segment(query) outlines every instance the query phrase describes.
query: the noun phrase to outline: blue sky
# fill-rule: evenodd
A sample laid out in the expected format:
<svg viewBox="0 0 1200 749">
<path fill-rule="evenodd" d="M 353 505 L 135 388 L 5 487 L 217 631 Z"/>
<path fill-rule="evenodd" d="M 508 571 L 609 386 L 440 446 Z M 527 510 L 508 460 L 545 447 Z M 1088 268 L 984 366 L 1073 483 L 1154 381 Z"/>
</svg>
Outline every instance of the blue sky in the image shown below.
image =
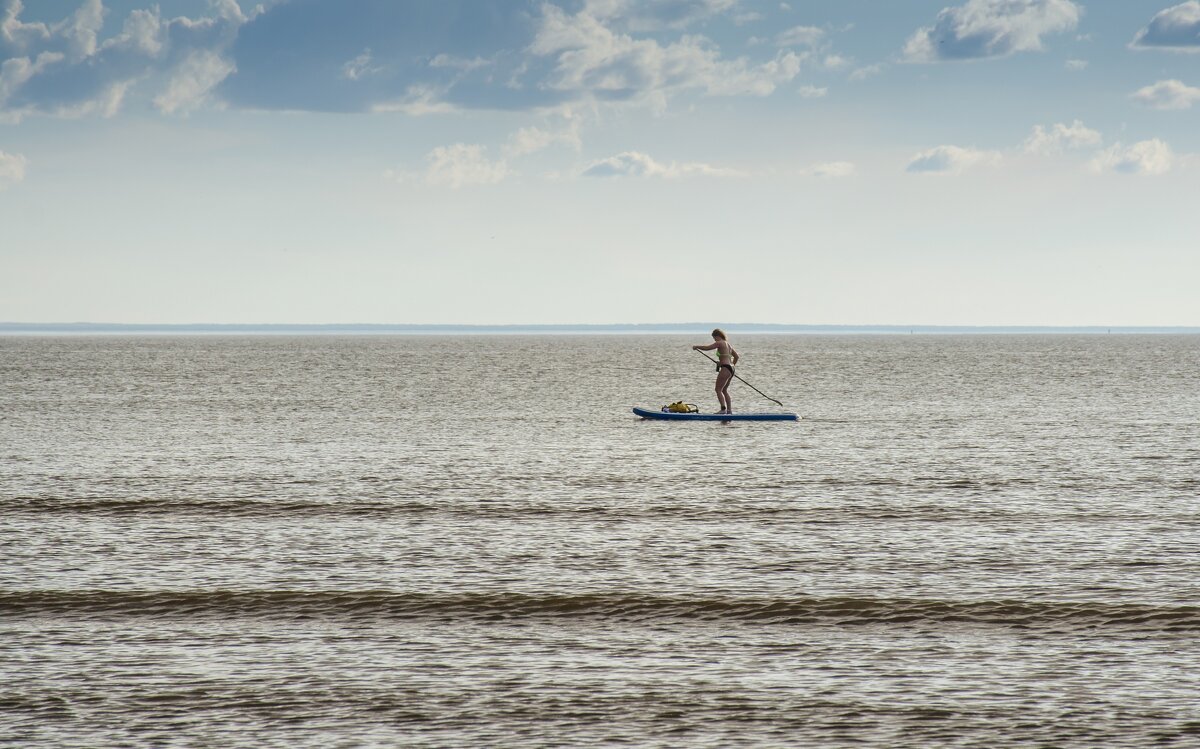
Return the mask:
<svg viewBox="0 0 1200 749">
<path fill-rule="evenodd" d="M 864 324 L 1200 325 L 1200 221 L 1200 2 L 1048 0 L 889 1 L 625 0 L 295 0 L 275 2 L 0 0 L 0 321 L 148 322 L 610 323 L 702 320 Z"/>
</svg>

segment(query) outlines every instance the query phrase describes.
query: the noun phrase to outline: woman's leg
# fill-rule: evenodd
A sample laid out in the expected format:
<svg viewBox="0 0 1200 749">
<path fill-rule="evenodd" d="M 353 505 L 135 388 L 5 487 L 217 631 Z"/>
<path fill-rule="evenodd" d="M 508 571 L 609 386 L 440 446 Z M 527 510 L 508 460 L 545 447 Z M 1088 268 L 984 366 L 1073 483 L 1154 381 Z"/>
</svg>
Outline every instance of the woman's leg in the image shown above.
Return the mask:
<svg viewBox="0 0 1200 749">
<path fill-rule="evenodd" d="M 733 375 L 728 368 L 722 367 L 718 373 L 715 388 L 720 405 L 722 414 L 731 412 L 731 405 L 728 394 L 728 387 Z"/>
</svg>

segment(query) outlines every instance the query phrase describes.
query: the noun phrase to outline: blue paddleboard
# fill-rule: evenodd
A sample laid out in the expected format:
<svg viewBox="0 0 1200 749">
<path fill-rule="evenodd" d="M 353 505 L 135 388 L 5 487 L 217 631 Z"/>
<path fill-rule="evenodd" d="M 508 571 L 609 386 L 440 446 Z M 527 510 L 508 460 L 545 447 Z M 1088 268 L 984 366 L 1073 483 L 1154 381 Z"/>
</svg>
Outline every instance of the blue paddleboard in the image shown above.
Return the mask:
<svg viewBox="0 0 1200 749">
<path fill-rule="evenodd" d="M 632 412 L 645 419 L 688 421 L 796 421 L 800 418 L 795 413 L 740 413 L 726 414 L 704 413 L 680 413 L 646 409 L 634 407 Z"/>
</svg>

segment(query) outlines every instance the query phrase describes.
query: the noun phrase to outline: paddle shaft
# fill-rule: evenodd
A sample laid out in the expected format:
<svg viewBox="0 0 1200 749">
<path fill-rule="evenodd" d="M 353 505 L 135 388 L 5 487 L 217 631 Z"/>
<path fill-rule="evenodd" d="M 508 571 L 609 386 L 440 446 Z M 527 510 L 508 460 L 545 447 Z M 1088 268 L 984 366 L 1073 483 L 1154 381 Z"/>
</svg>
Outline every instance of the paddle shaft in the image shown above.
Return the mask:
<svg viewBox="0 0 1200 749">
<path fill-rule="evenodd" d="M 783 407 L 782 402 L 768 396 L 746 381 L 735 373 L 733 373 L 733 376 L 743 383 L 768 400 L 776 403 L 781 407 Z M 702 355 L 711 362 L 719 365 L 719 361 L 715 360 L 702 350 L 697 349 L 693 349 Z"/>
</svg>

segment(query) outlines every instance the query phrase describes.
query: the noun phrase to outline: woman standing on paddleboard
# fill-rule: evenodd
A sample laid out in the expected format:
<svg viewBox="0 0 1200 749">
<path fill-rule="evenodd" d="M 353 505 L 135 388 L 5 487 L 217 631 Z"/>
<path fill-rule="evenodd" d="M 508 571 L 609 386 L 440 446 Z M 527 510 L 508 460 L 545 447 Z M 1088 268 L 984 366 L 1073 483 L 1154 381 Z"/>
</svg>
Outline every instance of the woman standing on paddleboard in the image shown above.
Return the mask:
<svg viewBox="0 0 1200 749">
<path fill-rule="evenodd" d="M 719 414 L 732 414 L 732 407 L 728 387 L 734 375 L 734 365 L 739 361 L 739 356 L 727 340 L 725 333 L 720 328 L 712 330 L 713 343 L 706 345 L 694 345 L 693 350 L 701 351 L 717 350 L 719 358 L 715 388 L 720 407 Z"/>
</svg>

